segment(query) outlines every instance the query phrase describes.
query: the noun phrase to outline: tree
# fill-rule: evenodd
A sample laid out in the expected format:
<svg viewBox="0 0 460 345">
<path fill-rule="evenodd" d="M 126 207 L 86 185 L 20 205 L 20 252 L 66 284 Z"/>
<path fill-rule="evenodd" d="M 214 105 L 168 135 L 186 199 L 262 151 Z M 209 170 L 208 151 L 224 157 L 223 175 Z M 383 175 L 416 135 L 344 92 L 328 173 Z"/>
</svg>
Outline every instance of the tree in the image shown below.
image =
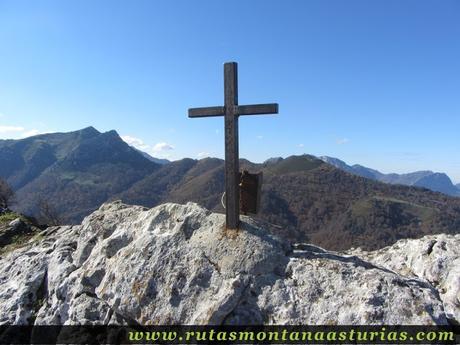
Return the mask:
<svg viewBox="0 0 460 345">
<path fill-rule="evenodd" d="M 37 201 L 37 207 L 39 211 L 38 221 L 42 224 L 45 224 L 49 226 L 56 226 L 62 224 L 62 222 L 57 211 L 55 207 L 54 207 L 46 200 L 40 197 L 39 197 Z"/>
<path fill-rule="evenodd" d="M 13 191 L 9 185 L 4 179 L 0 178 L 0 208 L 4 208 L 5 210 L 9 206 L 12 199 L 14 195 Z"/>
</svg>

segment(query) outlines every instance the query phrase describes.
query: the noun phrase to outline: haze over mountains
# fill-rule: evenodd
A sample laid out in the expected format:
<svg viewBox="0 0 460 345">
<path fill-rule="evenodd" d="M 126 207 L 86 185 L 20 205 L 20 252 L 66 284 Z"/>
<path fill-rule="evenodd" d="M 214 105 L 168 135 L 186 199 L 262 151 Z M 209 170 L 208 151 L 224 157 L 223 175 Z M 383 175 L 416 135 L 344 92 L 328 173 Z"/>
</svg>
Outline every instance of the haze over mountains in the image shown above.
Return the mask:
<svg viewBox="0 0 460 345">
<path fill-rule="evenodd" d="M 0 175 L 12 185 L 17 195 L 16 210 L 40 218 L 41 206 L 45 201 L 65 223 L 77 223 L 106 201 L 120 199 L 127 203 L 150 207 L 166 202 L 184 203 L 194 201 L 213 211 L 224 212 L 220 202 L 224 187 L 224 163 L 221 159 L 211 158 L 196 160 L 186 158 L 166 164 L 158 164 L 124 142 L 115 131 L 101 133 L 91 127 L 76 132 L 45 134 L 18 140 L 0 140 Z M 253 171 L 262 171 L 264 175 L 261 212 L 257 217 L 279 226 L 279 234 L 294 242 L 311 242 L 330 249 L 343 249 L 360 246 L 367 249 L 376 249 L 392 243 L 401 238 L 422 236 L 433 233 L 457 233 L 460 228 L 460 199 L 418 187 L 388 184 L 346 172 L 309 155 L 271 159 L 260 165 L 241 159 L 241 167 Z"/>
</svg>

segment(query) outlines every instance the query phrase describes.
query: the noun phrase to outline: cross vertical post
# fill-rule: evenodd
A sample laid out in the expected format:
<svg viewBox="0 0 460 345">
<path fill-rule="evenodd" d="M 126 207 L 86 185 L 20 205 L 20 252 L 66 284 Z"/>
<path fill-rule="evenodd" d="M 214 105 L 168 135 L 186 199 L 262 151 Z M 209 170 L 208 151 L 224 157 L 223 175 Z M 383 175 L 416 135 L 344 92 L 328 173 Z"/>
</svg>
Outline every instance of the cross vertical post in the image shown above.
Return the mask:
<svg viewBox="0 0 460 345">
<path fill-rule="evenodd" d="M 238 179 L 239 167 L 238 123 L 239 118 L 237 113 L 238 99 L 237 66 L 235 62 L 224 63 L 224 82 L 225 104 L 225 175 L 226 197 L 226 212 L 227 228 L 232 229 L 237 229 L 239 225 L 239 183 Z"/>
<path fill-rule="evenodd" d="M 196 108 L 190 108 L 187 115 L 192 118 L 199 117 L 203 117 L 224 116 L 225 130 L 225 163 L 226 225 L 227 229 L 238 229 L 239 225 L 240 206 L 239 169 L 238 123 L 240 115 L 278 114 L 278 103 L 248 105 L 238 106 L 238 97 L 237 62 L 229 62 L 224 64 L 224 106 L 219 106 Z"/>
</svg>

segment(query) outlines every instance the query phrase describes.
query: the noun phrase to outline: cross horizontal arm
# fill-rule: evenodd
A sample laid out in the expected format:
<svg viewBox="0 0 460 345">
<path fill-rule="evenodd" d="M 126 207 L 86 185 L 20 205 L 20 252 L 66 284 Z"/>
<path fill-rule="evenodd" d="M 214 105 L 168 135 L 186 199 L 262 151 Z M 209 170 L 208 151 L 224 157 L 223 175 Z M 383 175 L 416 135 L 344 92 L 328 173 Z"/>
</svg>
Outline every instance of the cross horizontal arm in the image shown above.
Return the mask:
<svg viewBox="0 0 460 345">
<path fill-rule="evenodd" d="M 219 116 L 223 116 L 225 113 L 225 107 L 221 106 L 218 106 L 214 107 L 193 108 L 188 109 L 188 117 L 192 118 L 193 117 L 206 117 Z"/>
<path fill-rule="evenodd" d="M 277 103 L 274 103 L 270 104 L 264 104 L 246 105 L 242 105 L 238 106 L 238 115 L 247 115 L 268 114 L 277 114 L 278 112 L 278 105 Z"/>
</svg>

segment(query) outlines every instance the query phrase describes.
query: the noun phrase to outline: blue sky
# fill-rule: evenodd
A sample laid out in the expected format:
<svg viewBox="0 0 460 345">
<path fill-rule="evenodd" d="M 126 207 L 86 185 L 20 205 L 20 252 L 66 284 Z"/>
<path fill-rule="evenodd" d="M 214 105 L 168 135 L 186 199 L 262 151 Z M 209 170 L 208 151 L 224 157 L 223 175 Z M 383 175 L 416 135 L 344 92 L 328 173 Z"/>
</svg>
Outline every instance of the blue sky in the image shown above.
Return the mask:
<svg viewBox="0 0 460 345">
<path fill-rule="evenodd" d="M 187 119 L 187 108 L 223 104 L 223 62 L 236 60 L 239 64 L 239 104 L 279 102 L 280 115 L 245 117 L 240 118 L 240 156 L 259 162 L 271 157 L 305 153 L 334 156 L 351 163 L 358 163 L 387 172 L 406 172 L 427 169 L 446 172 L 456 183 L 460 182 L 460 1 L 387 0 L 363 1 L 320 0 L 316 1 L 157 1 L 103 1 L 99 0 L 47 1 L 0 0 L 0 138 L 17 138 L 38 133 L 75 130 L 91 125 L 101 131 L 114 129 L 128 141 L 156 156 L 177 159 L 184 157 L 223 156 L 223 118 Z"/>
</svg>

